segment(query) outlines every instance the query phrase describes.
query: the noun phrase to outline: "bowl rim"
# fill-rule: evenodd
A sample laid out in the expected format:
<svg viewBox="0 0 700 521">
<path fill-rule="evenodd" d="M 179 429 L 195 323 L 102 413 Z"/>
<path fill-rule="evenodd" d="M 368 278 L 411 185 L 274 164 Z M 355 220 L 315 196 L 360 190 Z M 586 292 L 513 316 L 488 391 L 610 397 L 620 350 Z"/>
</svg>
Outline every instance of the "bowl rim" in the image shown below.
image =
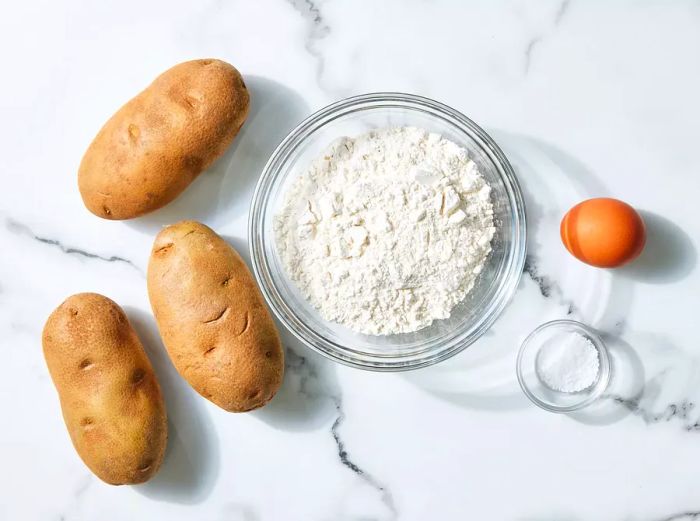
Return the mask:
<svg viewBox="0 0 700 521">
<path fill-rule="evenodd" d="M 512 166 L 498 145 L 480 126 L 460 112 L 444 104 L 426 97 L 399 92 L 374 92 L 341 99 L 314 112 L 291 130 L 275 149 L 262 170 L 251 199 L 248 223 L 248 239 L 254 275 L 267 304 L 277 319 L 302 343 L 326 357 L 348 366 L 367 370 L 389 372 L 411 370 L 429 366 L 456 355 L 473 343 L 489 329 L 511 301 L 519 283 L 525 265 L 527 248 L 527 228 L 525 203 L 520 186 Z M 477 142 L 495 165 L 505 189 L 512 215 L 511 236 L 512 245 L 508 251 L 503 277 L 507 284 L 502 284 L 492 300 L 490 309 L 466 336 L 451 339 L 449 348 L 407 354 L 403 357 L 395 354 L 386 355 L 362 352 L 361 356 L 343 346 L 330 341 L 307 326 L 280 295 L 265 256 L 262 234 L 263 216 L 267 201 L 265 197 L 287 159 L 313 132 L 336 119 L 357 111 L 378 108 L 400 108 L 419 111 L 442 120 L 460 130 Z"/>
<path fill-rule="evenodd" d="M 516 360 L 516 375 L 522 391 L 534 404 L 547 411 L 557 413 L 565 413 L 578 411 L 590 405 L 600 398 L 607 388 L 610 380 L 612 364 L 608 348 L 597 330 L 581 322 L 570 319 L 559 319 L 546 322 L 534 329 L 521 343 Z M 525 382 L 522 365 L 525 350 L 530 342 L 538 335 L 548 329 L 559 328 L 563 326 L 569 326 L 584 332 L 591 339 L 599 355 L 600 363 L 599 375 L 592 392 L 586 395 L 582 400 L 571 405 L 563 406 L 557 406 L 540 399 L 533 393 Z"/>
</svg>

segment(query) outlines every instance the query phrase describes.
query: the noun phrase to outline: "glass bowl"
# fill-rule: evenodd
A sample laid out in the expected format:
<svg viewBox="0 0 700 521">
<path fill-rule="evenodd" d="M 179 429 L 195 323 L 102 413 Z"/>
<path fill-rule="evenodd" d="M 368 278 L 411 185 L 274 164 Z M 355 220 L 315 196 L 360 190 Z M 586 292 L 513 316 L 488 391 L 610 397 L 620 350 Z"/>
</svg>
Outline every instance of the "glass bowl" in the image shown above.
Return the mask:
<svg viewBox="0 0 700 521">
<path fill-rule="evenodd" d="M 517 357 L 516 370 L 519 383 L 524 393 L 533 403 L 546 410 L 552 412 L 564 413 L 579 410 L 595 402 L 605 390 L 610 380 L 611 366 L 609 353 L 604 343 L 595 330 L 579 322 L 571 320 L 555 320 L 542 325 L 530 333 L 521 346 Z M 599 368 L 597 379 L 587 388 L 582 391 L 569 393 L 552 390 L 541 381 L 536 370 L 537 357 L 541 347 L 547 342 L 561 338 L 572 333 L 579 333 L 591 341 L 598 352 Z"/>
<path fill-rule="evenodd" d="M 249 223 L 249 237 L 253 269 L 265 299 L 276 316 L 294 335 L 311 348 L 341 363 L 360 368 L 381 371 L 395 371 L 413 369 L 434 364 L 458 353 L 478 339 L 493 323 L 510 300 L 517 286 L 524 266 L 526 250 L 525 208 L 521 191 L 512 168 L 503 153 L 491 138 L 471 120 L 448 106 L 423 97 L 399 93 L 373 93 L 349 98 L 335 103 L 313 114 L 291 131 L 272 154 L 261 175 L 252 199 Z M 453 309 L 451 316 L 417 332 L 386 336 L 364 335 L 325 320 L 304 298 L 285 272 L 278 253 L 273 228 L 274 217 L 281 208 L 287 188 L 329 144 L 341 136 L 356 136 L 374 129 L 392 126 L 416 126 L 439 134 L 465 148 L 492 189 L 491 195 L 497 231 L 492 242 L 493 250 L 474 287 L 462 303 Z"/>
</svg>

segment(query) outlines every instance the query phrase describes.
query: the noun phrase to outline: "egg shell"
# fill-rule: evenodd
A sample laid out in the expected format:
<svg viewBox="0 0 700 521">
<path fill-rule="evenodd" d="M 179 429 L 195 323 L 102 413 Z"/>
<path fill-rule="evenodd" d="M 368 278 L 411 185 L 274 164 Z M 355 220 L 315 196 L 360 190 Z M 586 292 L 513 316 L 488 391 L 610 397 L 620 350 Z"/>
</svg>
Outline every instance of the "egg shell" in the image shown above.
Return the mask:
<svg viewBox="0 0 700 521">
<path fill-rule="evenodd" d="M 622 266 L 638 257 L 644 247 L 646 240 L 645 225 L 639 213 L 630 205 L 622 201 L 610 198 L 596 198 L 581 202 L 569 210 L 562 220 L 560 230 L 562 241 L 569 252 L 578 259 L 592 266 L 609 268 Z"/>
</svg>

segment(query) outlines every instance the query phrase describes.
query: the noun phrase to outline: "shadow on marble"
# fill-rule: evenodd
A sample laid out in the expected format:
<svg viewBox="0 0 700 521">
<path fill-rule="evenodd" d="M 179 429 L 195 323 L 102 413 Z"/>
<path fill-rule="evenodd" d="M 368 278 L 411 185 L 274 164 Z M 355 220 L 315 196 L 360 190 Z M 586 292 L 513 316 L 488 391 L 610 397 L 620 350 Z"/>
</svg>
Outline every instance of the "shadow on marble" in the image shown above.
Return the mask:
<svg viewBox="0 0 700 521">
<path fill-rule="evenodd" d="M 672 283 L 682 280 L 692 273 L 697 263 L 697 252 L 691 238 L 682 228 L 665 217 L 649 211 L 642 210 L 640 213 L 645 223 L 647 230 L 647 240 L 644 250 L 638 259 L 616 271 L 621 275 L 637 281 L 656 284 Z"/>
<path fill-rule="evenodd" d="M 699 364 L 697 357 L 686 349 L 677 345 L 666 333 L 629 331 L 629 344 L 638 355 L 646 375 L 645 380 L 637 392 L 619 393 L 614 387 L 607 393 L 609 398 L 647 425 L 675 423 L 687 432 L 700 432 L 700 418 L 695 408 L 700 398 L 697 385 Z"/>
<path fill-rule="evenodd" d="M 627 315 L 634 290 L 632 281 L 621 277 L 611 277 L 607 270 L 582 270 L 578 261 L 569 256 L 558 258 L 563 262 L 572 262 L 560 269 L 571 277 L 585 277 L 585 284 L 580 284 L 580 291 L 572 296 L 564 295 L 562 288 L 568 286 L 542 272 L 542 265 L 546 266 L 543 250 L 550 255 L 563 251 L 559 237 L 559 223 L 569 205 L 561 206 L 562 199 L 575 202 L 588 198 L 607 195 L 608 191 L 603 182 L 582 161 L 554 145 L 532 137 L 494 130 L 493 134 L 511 162 L 520 183 L 527 208 L 528 236 L 528 268 L 534 268 L 535 274 L 549 280 L 551 296 L 571 305 L 570 318 L 591 322 L 596 327 L 598 321 L 611 322 Z M 599 310 L 605 308 L 605 314 L 601 318 Z M 608 288 L 610 278 L 614 288 Z M 533 274 L 528 271 L 528 275 L 533 279 Z"/>
<path fill-rule="evenodd" d="M 228 521 L 261 521 L 258 511 L 253 505 L 240 502 L 227 502 L 221 509 L 221 515 L 220 519 Z"/>
<path fill-rule="evenodd" d="M 227 235 L 221 234 L 222 238 L 239 253 L 246 264 L 252 275 L 252 266 L 249 246 L 247 240 L 243 238 Z"/>
<path fill-rule="evenodd" d="M 124 223 L 142 233 L 153 236 L 164 226 L 185 219 L 192 219 L 204 222 L 215 228 L 247 213 L 254 187 L 271 153 L 291 129 L 308 115 L 309 106 L 299 94 L 288 87 L 267 78 L 253 75 L 244 77 L 251 96 L 250 112 L 246 121 L 238 135 L 223 156 L 197 178 L 177 199 L 165 207 L 144 216 Z"/>
<path fill-rule="evenodd" d="M 505 345 L 492 330 L 488 331 L 474 344 L 462 352 L 438 364 L 415 371 L 406 372 L 401 376 L 407 381 L 433 396 L 450 403 L 468 409 L 506 412 L 529 408 L 531 404 L 521 391 L 515 376 L 515 360 L 518 342 L 514 339 L 512 348 Z"/>
<path fill-rule="evenodd" d="M 311 430 L 327 424 L 328 419 L 337 414 L 334 398 L 340 395 L 334 364 L 305 346 L 275 319 L 276 324 L 282 338 L 282 342 L 285 347 L 285 376 L 282 386 L 273 400 L 263 408 L 249 414 L 281 430 Z M 237 250 L 250 269 L 251 265 L 248 243 L 242 238 L 232 236 L 222 235 L 225 240 Z"/>
<path fill-rule="evenodd" d="M 629 371 L 620 378 L 613 381 L 600 404 L 600 410 L 587 410 L 588 416 L 579 419 L 585 423 L 601 425 L 614 422 L 617 415 L 632 415 L 646 425 L 650 425 L 676 423 L 684 432 L 697 432 L 700 428 L 700 420 L 695 409 L 698 398 L 697 384 L 698 364 L 697 358 L 686 350 L 679 347 L 665 335 L 660 333 L 635 331 L 628 334 L 631 338 L 628 343 L 617 338 L 604 338 L 612 347 L 620 346 L 637 358 L 638 370 L 638 381 L 631 380 Z"/>
<path fill-rule="evenodd" d="M 534 407 L 520 390 L 515 373 L 515 361 L 520 341 L 540 323 L 557 318 L 572 318 L 589 322 L 603 308 L 605 315 L 618 320 L 626 315 L 630 307 L 633 293 L 632 282 L 623 280 L 608 282 L 608 275 L 602 272 L 589 274 L 590 284 L 585 284 L 585 293 L 569 296 L 564 293 L 562 281 L 541 271 L 542 237 L 551 249 L 550 234 L 555 233 L 558 242 L 559 211 L 547 206 L 548 201 L 558 201 L 564 189 L 575 199 L 604 194 L 606 190 L 602 182 L 579 160 L 555 146 L 527 136 L 496 130 L 488 130 L 508 157 L 518 177 L 527 208 L 528 238 L 528 273 L 521 281 L 513 300 L 537 297 L 547 304 L 547 316 L 534 321 L 527 306 L 519 306 L 520 302 L 513 302 L 504 313 L 505 324 L 499 321 L 476 343 L 460 354 L 435 366 L 407 375 L 407 379 L 435 396 L 466 408 L 499 411 L 509 411 Z M 539 286 L 539 295 L 531 297 L 523 293 L 528 290 L 528 278 Z"/>
<path fill-rule="evenodd" d="M 256 184 L 271 154 L 288 133 L 309 114 L 310 109 L 308 104 L 299 93 L 275 81 L 259 76 L 252 75 L 244 77 L 251 94 L 251 108 L 247 121 L 232 146 L 234 156 L 221 187 L 219 199 L 219 213 L 216 220 L 221 223 L 226 223 L 233 217 L 248 214 L 251 198 Z"/>
<path fill-rule="evenodd" d="M 474 410 L 495 411 L 514 411 L 528 408 L 532 404 L 528 400 L 522 393 L 501 395 L 483 395 L 457 394 L 440 393 L 436 391 L 433 395 L 455 405 Z"/>
<path fill-rule="evenodd" d="M 650 391 L 648 384 L 645 380 L 645 370 L 643 362 L 638 353 L 631 345 L 620 338 L 613 335 L 600 332 L 601 337 L 608 348 L 611 360 L 611 378 L 608 387 L 600 400 L 581 411 L 569 414 L 571 418 L 581 423 L 589 425 L 608 425 L 618 422 L 631 414 L 630 409 L 621 405 L 621 400 L 633 400 Z"/>
<path fill-rule="evenodd" d="M 557 173 L 566 176 L 567 182 L 571 182 L 583 198 L 604 196 L 608 194 L 608 190 L 600 179 L 581 161 L 555 146 L 546 142 L 526 136 L 495 130 L 491 130 L 492 134 L 507 155 L 521 183 L 528 212 L 528 224 L 532 227 L 537 227 L 544 213 L 540 205 L 535 202 L 533 187 L 540 191 L 547 188 L 542 182 L 536 186 L 531 186 L 530 180 L 535 178 L 541 169 L 549 170 L 547 162 L 557 166 Z M 647 227 L 647 243 L 644 251 L 638 260 L 615 272 L 629 279 L 651 283 L 666 283 L 680 281 L 692 272 L 697 262 L 697 252 L 690 237 L 682 228 L 668 219 L 653 212 L 640 210 Z"/>
<path fill-rule="evenodd" d="M 173 366 L 160 339 L 154 319 L 151 314 L 134 307 L 125 307 L 125 311 L 134 328 L 141 339 L 157 374 L 167 407 L 169 436 L 165 459 L 159 472 L 147 483 L 132 487 L 139 493 L 155 500 L 185 504 L 196 504 L 205 500 L 211 492 L 218 476 L 220 455 L 218 438 L 212 423 L 204 407 L 203 400 L 179 375 Z"/>
<path fill-rule="evenodd" d="M 547 212 L 537 200 L 535 193 L 549 201 L 557 201 L 557 184 L 561 183 L 574 190 L 579 198 L 603 196 L 608 192 L 603 182 L 580 160 L 554 145 L 529 136 L 493 129 L 487 130 L 505 153 L 518 178 L 526 204 L 528 226 L 532 229 L 537 229 Z M 559 221 L 563 216 L 563 211 L 561 215 L 552 216 L 558 228 Z"/>
<path fill-rule="evenodd" d="M 516 518 L 516 521 L 581 521 L 581 518 L 577 516 L 569 514 L 558 513 L 556 514 L 552 514 L 520 517 Z"/>
<path fill-rule="evenodd" d="M 303 346 L 289 333 L 278 325 L 285 350 L 285 376 L 282 386 L 273 400 L 263 408 L 249 413 L 254 417 L 277 429 L 287 431 L 307 431 L 327 427 L 331 418 L 337 417 L 340 400 L 340 390 L 337 380 L 336 369 L 331 361 Z"/>
<path fill-rule="evenodd" d="M 577 309 L 583 311 L 583 316 L 571 317 L 581 320 L 598 329 L 610 351 L 612 366 L 611 382 L 604 398 L 582 411 L 568 415 L 575 420 L 588 425 L 610 425 L 630 415 L 631 411 L 620 404 L 619 398 L 640 396 L 646 388 L 644 365 L 637 351 L 619 337 L 624 325 L 624 319 L 631 308 L 635 292 L 634 282 L 617 271 L 598 271 L 594 277 L 594 283 L 588 290 L 585 298 L 577 295 L 574 303 Z M 546 215 L 545 210 L 536 201 L 535 193 L 548 189 L 550 198 L 556 196 L 556 191 L 549 186 L 557 182 L 570 184 L 575 196 L 581 199 L 606 195 L 608 192 L 603 182 L 582 162 L 568 153 L 551 144 L 530 137 L 495 131 L 495 135 L 513 165 L 523 190 L 528 212 L 529 238 L 535 238 L 540 231 L 540 218 L 549 217 L 553 231 L 557 232 L 560 215 Z M 538 243 L 529 239 L 528 254 L 534 257 L 538 256 Z M 559 177 L 558 181 L 547 179 L 548 175 L 555 175 Z"/>
</svg>

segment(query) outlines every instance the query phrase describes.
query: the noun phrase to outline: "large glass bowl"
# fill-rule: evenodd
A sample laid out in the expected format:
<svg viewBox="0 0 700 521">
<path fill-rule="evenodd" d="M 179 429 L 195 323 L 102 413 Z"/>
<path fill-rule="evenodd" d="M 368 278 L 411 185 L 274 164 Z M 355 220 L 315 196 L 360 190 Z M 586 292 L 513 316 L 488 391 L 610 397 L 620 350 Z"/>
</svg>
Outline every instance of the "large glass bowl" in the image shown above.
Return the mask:
<svg viewBox="0 0 700 521">
<path fill-rule="evenodd" d="M 359 368 L 382 371 L 400 371 L 432 365 L 456 354 L 477 340 L 493 323 L 510 300 L 518 284 L 524 266 L 526 250 L 526 232 L 525 209 L 521 191 L 511 166 L 495 142 L 475 123 L 454 109 L 424 97 L 399 93 L 373 93 L 349 98 L 335 103 L 313 114 L 294 129 L 273 152 L 261 175 L 252 200 L 249 223 L 249 237 L 253 268 L 265 299 L 278 319 L 304 344 L 336 361 Z M 441 135 L 465 148 L 490 186 L 497 230 L 492 243 L 493 250 L 472 291 L 452 312 L 451 316 L 417 332 L 386 336 L 374 336 L 357 333 L 343 326 L 327 321 L 307 302 L 287 275 L 281 263 L 273 228 L 274 217 L 280 210 L 291 182 L 305 171 L 313 159 L 322 153 L 329 144 L 341 136 L 357 136 L 370 130 L 390 126 L 416 126 Z"/>
</svg>

